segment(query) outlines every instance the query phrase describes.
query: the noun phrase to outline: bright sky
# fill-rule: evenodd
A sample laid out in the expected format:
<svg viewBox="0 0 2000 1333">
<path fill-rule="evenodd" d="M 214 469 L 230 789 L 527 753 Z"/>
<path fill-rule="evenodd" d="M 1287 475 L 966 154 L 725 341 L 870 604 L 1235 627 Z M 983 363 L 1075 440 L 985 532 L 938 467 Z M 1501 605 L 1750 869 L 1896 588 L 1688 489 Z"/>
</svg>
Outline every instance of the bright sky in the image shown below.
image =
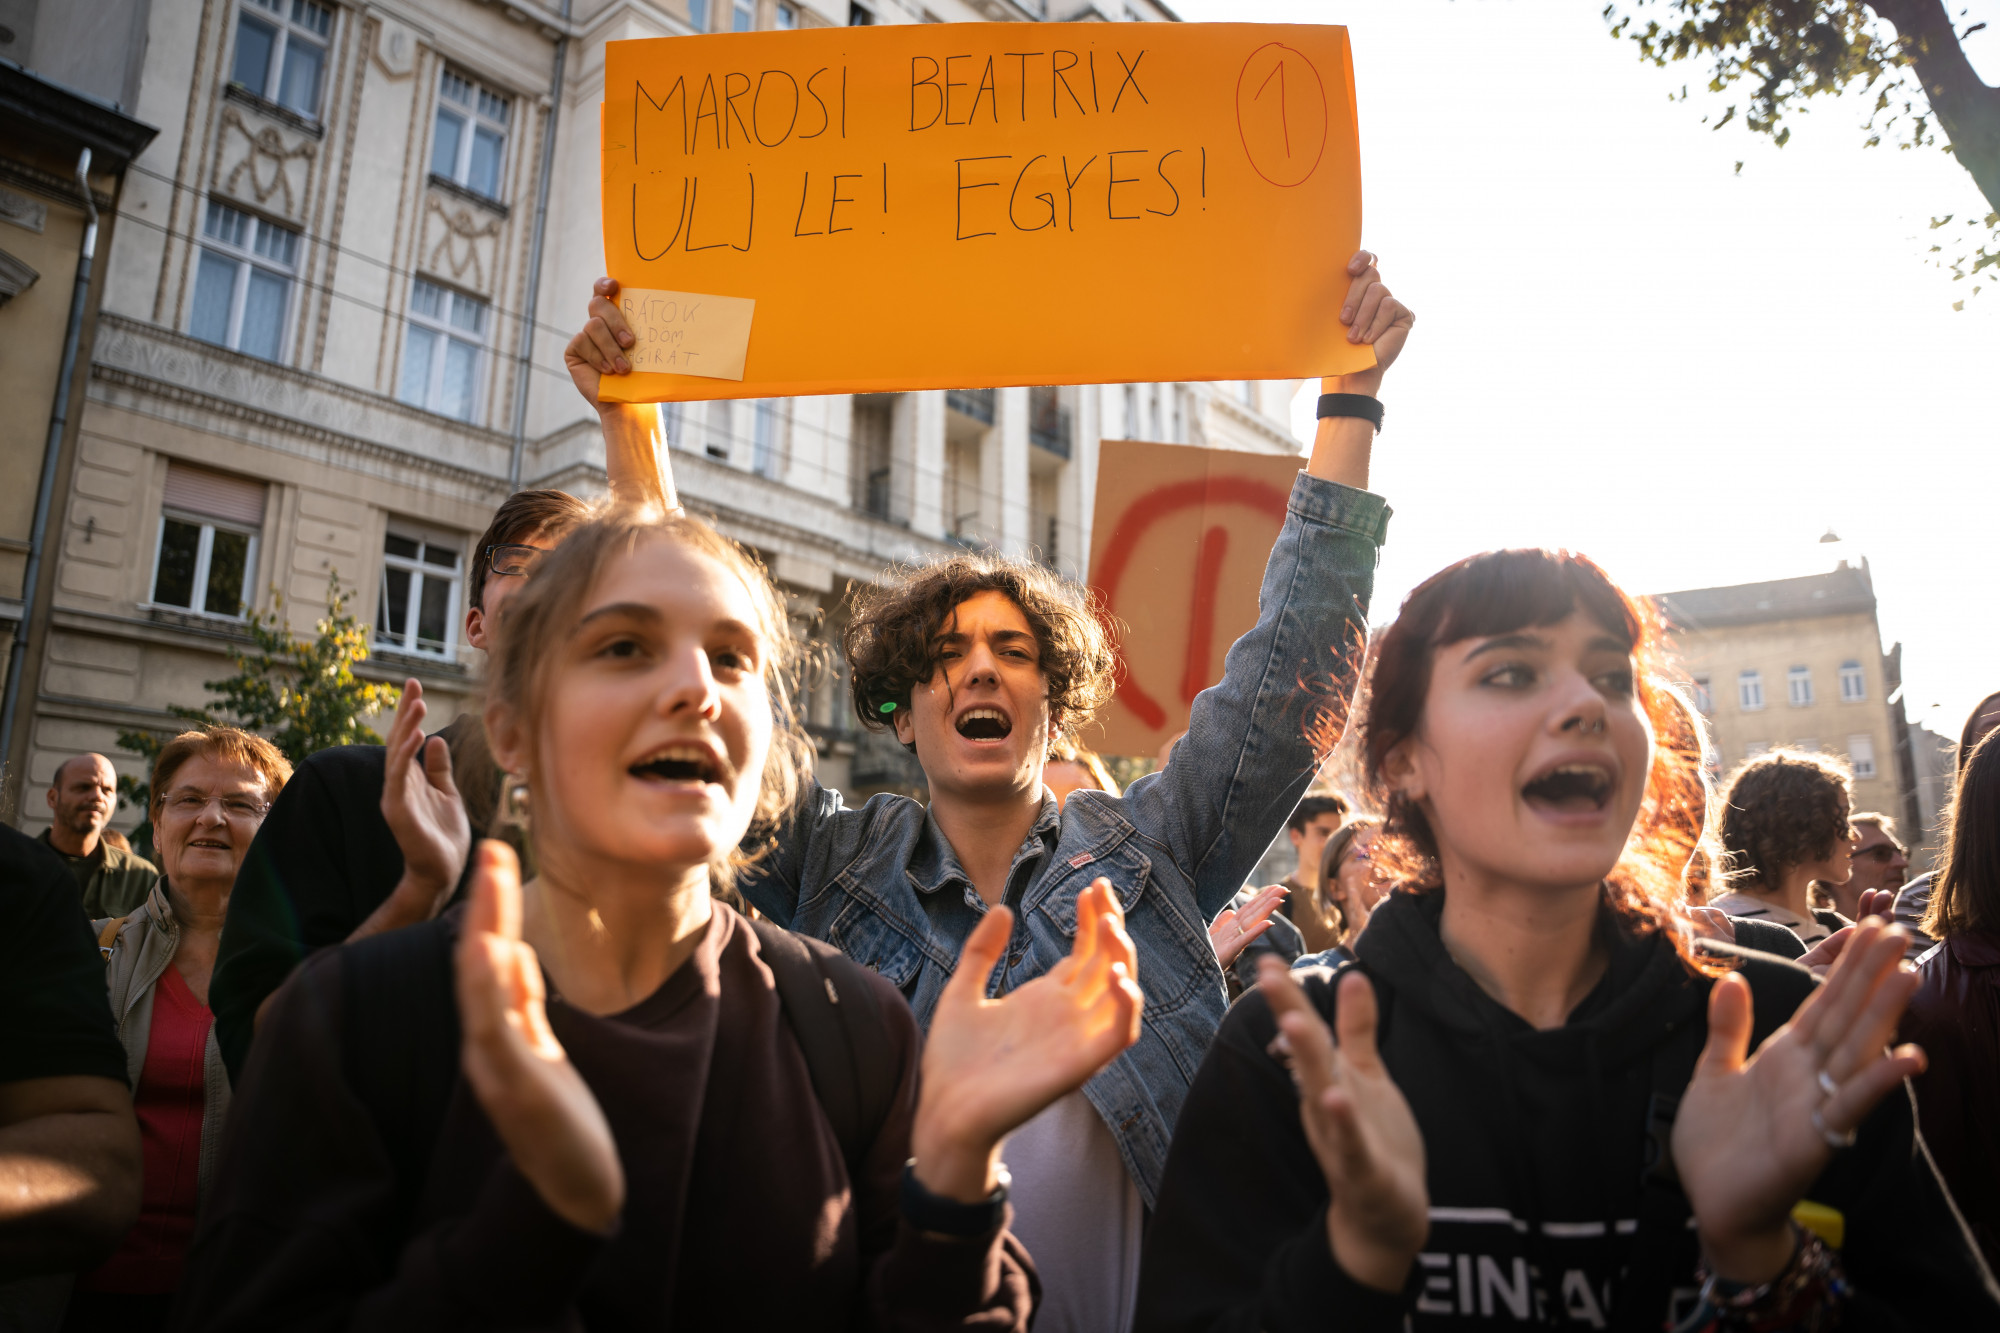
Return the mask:
<svg viewBox="0 0 2000 1333">
<path fill-rule="evenodd" d="M 1385 620 L 1413 584 L 1461 555 L 1508 545 L 1568 546 L 1594 556 L 1632 590 L 1651 592 L 1788 577 L 1870 559 L 1885 644 L 1903 641 L 1910 718 L 1954 738 L 1975 700 L 2000 686 L 2000 557 L 2000 274 L 1980 297 L 1927 263 L 1931 216 L 1988 211 L 1967 175 L 1942 152 L 1862 148 L 1860 98 L 1825 103 L 1799 119 L 1784 150 L 1733 125 L 1713 134 L 1700 118 L 1721 100 L 1668 103 L 1667 93 L 1706 82 L 1704 66 L 1642 66 L 1630 41 L 1613 41 L 1592 0 L 1173 0 L 1186 20 L 1345 22 L 1353 35 L 1369 246 L 1382 253 L 1387 281 L 1420 315 L 1410 348 L 1385 385 L 1386 428 L 1376 448 L 1373 484 L 1397 509 L 1377 586 L 1375 618 Z M 1988 81 L 2000 83 L 2000 0 L 1971 0 L 1968 22 L 1991 21 L 1966 47 Z M 1311 401 L 1303 392 L 1294 419 L 1308 429 Z"/>
</svg>

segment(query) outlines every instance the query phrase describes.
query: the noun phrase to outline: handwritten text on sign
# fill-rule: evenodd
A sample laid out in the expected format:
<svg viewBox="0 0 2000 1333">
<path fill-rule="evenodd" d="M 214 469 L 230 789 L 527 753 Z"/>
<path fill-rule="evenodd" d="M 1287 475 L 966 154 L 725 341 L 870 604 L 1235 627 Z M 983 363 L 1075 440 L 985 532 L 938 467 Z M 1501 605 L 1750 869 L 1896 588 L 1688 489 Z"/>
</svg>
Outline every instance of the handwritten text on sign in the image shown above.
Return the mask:
<svg viewBox="0 0 2000 1333">
<path fill-rule="evenodd" d="M 1290 491 L 1303 459 L 1135 441 L 1103 441 L 1100 446 L 1089 580 L 1116 632 L 1120 667 L 1116 693 L 1084 733 L 1085 742 L 1110 754 L 1150 755 L 1187 727 L 1192 702 L 1201 691 L 1220 681 L 1226 650 L 1255 624 L 1264 569 L 1284 518 Z"/>
<path fill-rule="evenodd" d="M 1338 27 L 1249 25 L 960 24 L 883 26 L 611 42 L 602 123 L 605 250 L 611 274 L 627 287 L 728 294 L 758 303 L 741 383 L 649 372 L 607 381 L 606 393 L 634 401 L 1022 384 L 1302 377 L 1366 368 L 1373 353 L 1348 344 L 1335 318 L 1360 232 L 1359 168 L 1346 31 Z"/>
<path fill-rule="evenodd" d="M 635 345 L 625 352 L 635 371 L 692 375 L 727 380 L 742 380 L 756 301 L 686 292 L 629 288 L 620 291 L 618 304 L 635 337 Z"/>
</svg>

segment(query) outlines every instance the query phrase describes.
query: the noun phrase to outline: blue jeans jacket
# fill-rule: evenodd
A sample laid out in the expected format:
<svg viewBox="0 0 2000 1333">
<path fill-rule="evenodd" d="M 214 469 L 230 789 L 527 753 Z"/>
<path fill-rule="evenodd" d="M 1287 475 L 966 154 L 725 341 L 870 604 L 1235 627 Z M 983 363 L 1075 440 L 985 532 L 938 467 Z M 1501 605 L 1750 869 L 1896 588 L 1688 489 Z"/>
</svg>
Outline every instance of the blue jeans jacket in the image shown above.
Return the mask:
<svg viewBox="0 0 2000 1333">
<path fill-rule="evenodd" d="M 1153 1205 L 1177 1112 L 1226 1009 L 1223 979 L 1205 929 L 1247 878 L 1310 783 L 1320 760 L 1309 737 L 1314 723 L 1348 699 L 1364 635 L 1374 571 L 1390 511 L 1379 496 L 1300 474 L 1263 578 L 1258 625 L 1229 648 L 1223 681 L 1200 694 L 1168 768 L 1138 780 L 1121 799 L 1091 790 L 1073 793 L 1064 812 L 1045 794 L 1039 818 L 1013 858 L 1004 899 L 1017 913 L 1012 942 L 989 987 L 1002 994 L 1053 968 L 1072 948 L 1078 895 L 1097 876 L 1107 877 L 1120 895 L 1145 997 L 1142 1037 L 1088 1083 L 1085 1093 L 1109 1127 L 1148 1208 Z M 905 797 L 879 794 L 857 810 L 845 807 L 838 792 L 813 785 L 767 856 L 738 883 L 748 902 L 782 925 L 825 940 L 898 985 L 926 1026 L 967 936 L 987 909 L 925 806 Z"/>
</svg>

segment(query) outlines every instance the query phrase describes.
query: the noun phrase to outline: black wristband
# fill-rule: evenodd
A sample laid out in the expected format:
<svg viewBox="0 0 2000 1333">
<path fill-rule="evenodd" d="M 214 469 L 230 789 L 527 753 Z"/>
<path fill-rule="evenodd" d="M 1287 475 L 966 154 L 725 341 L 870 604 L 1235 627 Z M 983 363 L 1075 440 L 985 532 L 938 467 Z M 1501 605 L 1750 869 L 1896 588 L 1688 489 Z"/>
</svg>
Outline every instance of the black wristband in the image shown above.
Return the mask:
<svg viewBox="0 0 2000 1333">
<path fill-rule="evenodd" d="M 905 1222 L 920 1231 L 954 1237 L 974 1238 L 995 1232 L 1004 1220 L 1010 1181 L 1004 1167 L 1000 1168 L 998 1188 L 987 1199 L 969 1204 L 934 1194 L 916 1179 L 913 1158 L 905 1166 L 901 1177 L 900 1209 Z"/>
<path fill-rule="evenodd" d="M 1340 417 L 1358 418 L 1368 420 L 1378 432 L 1382 429 L 1384 410 L 1381 400 L 1369 395 L 1338 393 L 1326 393 L 1319 396 L 1316 416 L 1321 419 Z"/>
</svg>

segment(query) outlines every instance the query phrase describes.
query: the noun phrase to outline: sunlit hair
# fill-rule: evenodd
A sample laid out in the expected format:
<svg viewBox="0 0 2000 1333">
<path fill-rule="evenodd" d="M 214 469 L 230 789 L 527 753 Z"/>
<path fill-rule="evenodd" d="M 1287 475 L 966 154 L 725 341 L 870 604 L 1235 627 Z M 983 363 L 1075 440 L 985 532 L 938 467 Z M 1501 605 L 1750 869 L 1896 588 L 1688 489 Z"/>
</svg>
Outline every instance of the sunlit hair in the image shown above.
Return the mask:
<svg viewBox="0 0 2000 1333">
<path fill-rule="evenodd" d="M 1070 738 L 1062 738 L 1050 747 L 1048 761 L 1076 764 L 1089 776 L 1096 790 L 1115 796 L 1120 795 L 1120 788 L 1100 755 Z"/>
<path fill-rule="evenodd" d="M 268 739 L 238 728 L 218 725 L 183 732 L 168 741 L 155 758 L 150 781 L 150 816 L 156 824 L 161 816 L 165 794 L 179 769 L 196 757 L 250 769 L 263 779 L 265 800 L 274 799 L 292 775 L 292 765 Z"/>
<path fill-rule="evenodd" d="M 1419 729 L 1437 650 L 1447 644 L 1556 625 L 1578 611 L 1624 644 L 1635 660 L 1635 695 L 1652 732 L 1654 747 L 1642 803 L 1624 850 L 1604 882 L 1606 903 L 1636 927 L 1666 930 L 1683 958 L 1707 971 L 1713 963 L 1697 963 L 1685 908 L 1685 876 L 1702 840 L 1707 806 L 1700 731 L 1667 666 L 1663 627 L 1652 604 L 1624 593 L 1593 560 L 1567 551 L 1516 548 L 1469 557 L 1432 576 L 1408 595 L 1397 618 L 1373 644 L 1359 720 L 1363 773 L 1372 801 L 1388 815 L 1372 853 L 1401 890 L 1428 891 L 1442 886 L 1434 835 L 1422 810 L 1384 781 L 1382 769 L 1391 749 Z"/>
<path fill-rule="evenodd" d="M 1972 932 L 2000 932 L 2000 729 L 1975 744 L 1967 754 L 1945 823 L 1947 836 L 1934 878 L 1930 903 L 1920 928 L 1932 938 L 1942 940 Z"/>
<path fill-rule="evenodd" d="M 1352 815 L 1329 836 L 1322 854 L 1318 878 L 1313 887 L 1311 902 L 1292 905 L 1294 911 L 1313 914 L 1320 929 L 1337 941 L 1345 937 L 1348 927 L 1346 907 L 1335 887 L 1342 859 L 1361 833 L 1369 831 L 1379 833 L 1385 823 L 1381 817 L 1369 814 Z"/>
<path fill-rule="evenodd" d="M 858 592 L 843 639 L 856 711 L 865 728 L 881 731 L 888 723 L 884 708 L 909 708 L 913 690 L 931 680 L 939 664 L 939 641 L 958 605 L 985 591 L 1003 593 L 1021 610 L 1037 640 L 1050 711 L 1060 740 L 1111 698 L 1115 655 L 1091 591 L 1038 563 L 990 552 L 968 552 L 887 572 L 881 584 Z"/>
<path fill-rule="evenodd" d="M 755 837 L 767 837 L 797 800 L 812 752 L 791 704 L 802 649 L 791 630 L 781 597 L 757 558 L 701 520 L 679 515 L 664 516 L 651 507 L 611 504 L 569 532 L 562 545 L 538 563 L 532 580 L 506 604 L 497 650 L 490 659 L 489 708 L 496 702 L 514 713 L 527 751 L 527 773 L 514 775 L 509 781 L 527 780 L 531 804 L 538 800 L 540 722 L 547 702 L 553 668 L 587 608 L 590 591 L 613 561 L 653 542 L 671 543 L 716 562 L 742 580 L 754 609 L 774 725 L 747 844 L 718 853 L 709 865 L 712 892 L 727 896 L 736 874 L 756 860 Z M 527 832 L 532 850 L 533 821 Z"/>
<path fill-rule="evenodd" d="M 1775 892 L 1785 874 L 1795 867 L 1829 857 L 1836 842 L 1848 838 L 1851 801 L 1850 772 L 1844 762 L 1826 754 L 1782 748 L 1756 756 L 1738 767 L 1729 777 L 1719 803 L 1718 835 L 1727 859 L 1729 886 Z"/>
</svg>

